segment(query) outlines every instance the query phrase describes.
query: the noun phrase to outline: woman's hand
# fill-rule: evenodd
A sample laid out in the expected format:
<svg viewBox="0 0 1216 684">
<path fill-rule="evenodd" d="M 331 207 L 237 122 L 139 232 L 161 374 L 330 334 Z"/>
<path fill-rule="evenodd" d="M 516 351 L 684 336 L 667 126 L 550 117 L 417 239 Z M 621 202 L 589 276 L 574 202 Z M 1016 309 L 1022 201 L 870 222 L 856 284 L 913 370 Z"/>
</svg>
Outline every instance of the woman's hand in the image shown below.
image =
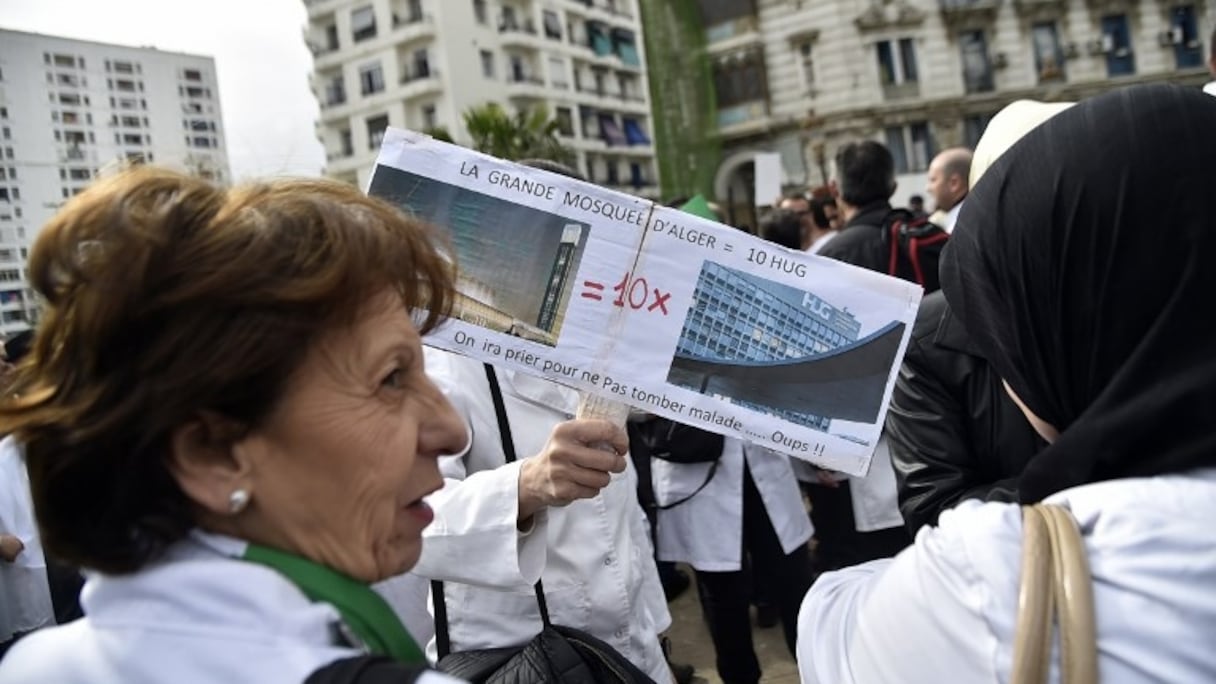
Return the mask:
<svg viewBox="0 0 1216 684">
<path fill-rule="evenodd" d="M 24 549 L 24 544 L 18 537 L 6 534 L 0 534 L 0 558 L 5 562 L 10 563 L 14 562 Z"/>
<path fill-rule="evenodd" d="M 612 473 L 624 472 L 626 466 L 624 454 L 628 451 L 628 441 L 624 430 L 605 420 L 576 419 L 561 423 L 555 426 L 545 447 L 535 457 L 523 460 L 521 464 L 519 484 L 519 523 L 524 523 L 539 509 L 549 506 L 564 506 L 578 499 L 592 498 L 610 482 Z"/>
</svg>

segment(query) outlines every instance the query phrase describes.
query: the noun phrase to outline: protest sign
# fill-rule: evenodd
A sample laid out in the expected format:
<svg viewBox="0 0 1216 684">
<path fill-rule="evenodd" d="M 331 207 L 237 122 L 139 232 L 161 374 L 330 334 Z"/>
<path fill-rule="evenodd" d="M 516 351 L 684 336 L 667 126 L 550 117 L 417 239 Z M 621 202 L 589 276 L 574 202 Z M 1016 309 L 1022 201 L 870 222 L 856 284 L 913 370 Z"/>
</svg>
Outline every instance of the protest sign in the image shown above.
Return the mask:
<svg viewBox="0 0 1216 684">
<path fill-rule="evenodd" d="M 388 129 L 367 191 L 449 231 L 457 260 L 459 297 L 452 318 L 424 340 L 427 344 L 539 376 L 682 422 L 741 438 L 840 472 L 863 475 L 880 434 L 886 408 L 921 295 L 919 286 L 844 264 L 780 247 L 727 226 L 647 200 L 487 156 L 416 133 Z"/>
<path fill-rule="evenodd" d="M 780 153 L 755 153 L 754 158 L 754 197 L 756 206 L 771 206 L 782 197 L 783 173 Z"/>
</svg>

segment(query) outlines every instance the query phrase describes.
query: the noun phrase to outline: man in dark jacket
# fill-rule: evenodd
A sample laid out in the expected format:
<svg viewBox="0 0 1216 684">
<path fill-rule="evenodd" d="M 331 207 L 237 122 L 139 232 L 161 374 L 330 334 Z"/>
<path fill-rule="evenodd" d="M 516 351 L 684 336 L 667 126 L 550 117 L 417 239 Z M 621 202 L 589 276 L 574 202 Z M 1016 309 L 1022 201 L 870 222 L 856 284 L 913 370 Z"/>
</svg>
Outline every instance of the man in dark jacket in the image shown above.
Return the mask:
<svg viewBox="0 0 1216 684">
<path fill-rule="evenodd" d="M 939 291 L 923 298 L 891 400 L 885 427 L 898 484 L 899 506 L 908 531 L 913 536 L 921 526 L 936 524 L 939 513 L 965 499 L 976 498 L 987 501 L 1017 501 L 1017 480 L 1027 461 L 1045 444 L 1004 390 L 993 369 L 975 352 L 962 325 L 951 313 L 944 296 Z"/>
<path fill-rule="evenodd" d="M 844 228 L 819 251 L 821 255 L 883 273 L 887 272 L 887 252 L 883 240 L 882 225 L 891 208 L 889 200 L 896 188 L 893 157 L 886 147 L 874 140 L 845 144 L 836 155 L 836 192 Z M 816 540 L 815 571 L 819 573 L 894 555 L 912 542 L 904 527 L 895 527 L 866 532 L 857 531 L 853 511 L 851 485 L 848 481 L 836 482 L 830 477 L 822 477 L 820 483 L 807 485 Z"/>
<path fill-rule="evenodd" d="M 883 273 L 887 272 L 887 257 L 883 242 L 882 224 L 892 208 L 889 201 L 896 188 L 893 157 L 885 146 L 875 141 L 847 143 L 836 155 L 836 179 L 837 201 L 845 224 L 840 233 L 820 251 L 821 255 Z"/>
</svg>

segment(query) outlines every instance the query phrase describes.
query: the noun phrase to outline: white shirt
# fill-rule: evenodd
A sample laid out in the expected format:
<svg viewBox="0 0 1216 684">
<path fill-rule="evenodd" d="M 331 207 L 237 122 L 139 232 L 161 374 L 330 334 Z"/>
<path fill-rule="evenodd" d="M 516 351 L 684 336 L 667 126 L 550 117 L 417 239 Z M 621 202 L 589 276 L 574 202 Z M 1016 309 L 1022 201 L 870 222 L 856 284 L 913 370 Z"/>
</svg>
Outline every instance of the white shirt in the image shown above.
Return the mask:
<svg viewBox="0 0 1216 684">
<path fill-rule="evenodd" d="M 945 213 L 940 226 L 948 233 L 952 233 L 953 230 L 958 218 L 964 199 L 955 204 L 950 210 Z"/>
<path fill-rule="evenodd" d="M 805 597 L 799 619 L 798 660 L 803 683 L 968 682 L 1007 682 L 1012 661 L 1022 544 L 1021 511 L 1017 505 L 969 500 L 942 514 L 939 526 L 921 528 L 914 545 L 895 557 L 823 575 Z M 1081 528 L 1093 577 L 1101 682 L 1216 682 L 1216 524 L 1216 468 L 1183 475 L 1118 480 L 1082 486 L 1055 494 L 1046 501 L 1068 506 Z M 1058 681 L 1056 654 L 1051 681 Z"/>
<path fill-rule="evenodd" d="M 34 516 L 28 477 L 24 456 L 15 439 L 10 435 L 0 441 L 0 532 L 17 537 L 25 547 L 11 564 L 0 559 L 0 641 L 6 641 L 16 634 L 55 624 L 53 606 L 47 576 L 46 565 Z"/>
<path fill-rule="evenodd" d="M 439 459 L 446 486 L 428 498 L 437 518 L 424 532 L 423 556 L 413 572 L 420 576 L 443 580 L 452 652 L 523 644 L 540 632 L 542 626 L 533 586 L 541 573 L 550 615 L 553 623 L 580 629 L 602 639 L 661 684 L 670 681 L 670 671 L 659 645 L 659 634 L 669 626 L 670 618 L 655 566 L 645 517 L 636 497 L 636 476 L 631 465 L 595 497 L 539 511 L 528 534 L 517 530 L 519 461 L 506 465 L 489 388 L 482 362 L 429 348 L 425 349 L 427 372 L 469 422 L 473 440 L 464 454 Z M 497 370 L 518 459 L 528 459 L 541 451 L 555 425 L 574 416 L 579 394 L 549 381 L 508 370 Z M 427 650 L 433 658 L 437 649 L 433 640 Z"/>
<path fill-rule="evenodd" d="M 659 560 L 688 563 L 698 570 L 712 572 L 738 571 L 742 568 L 743 469 L 745 460 L 783 549 L 787 554 L 808 541 L 813 530 L 788 456 L 732 438 L 727 438 L 717 469 L 706 487 L 686 501 L 668 509 L 658 511 L 656 536 Z M 691 495 L 705 479 L 712 464 L 677 464 L 653 458 L 651 464 L 656 501 L 662 506 Z"/>
<path fill-rule="evenodd" d="M 127 576 L 90 575 L 80 598 L 86 617 L 58 627 L 40 630 L 18 642 L 0 664 L 0 683 L 11 684 L 30 682 L 156 684 L 167 681 L 185 684 L 301 684 L 311 673 L 336 660 L 362 655 L 361 651 L 335 642 L 338 611 L 328 604 L 312 602 L 286 578 L 270 568 L 232 558 L 244 545 L 238 540 L 196 532 L 170 548 L 163 559 Z M 421 684 L 456 683 L 451 677 L 429 673 L 417 681 Z"/>
</svg>

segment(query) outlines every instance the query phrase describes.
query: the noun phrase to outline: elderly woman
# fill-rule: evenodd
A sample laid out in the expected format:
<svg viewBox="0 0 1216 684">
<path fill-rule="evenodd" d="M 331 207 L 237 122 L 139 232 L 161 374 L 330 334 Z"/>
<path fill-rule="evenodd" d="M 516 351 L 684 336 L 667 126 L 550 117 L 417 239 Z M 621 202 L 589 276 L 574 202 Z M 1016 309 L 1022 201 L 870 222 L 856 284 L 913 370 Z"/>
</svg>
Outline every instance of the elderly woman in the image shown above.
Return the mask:
<svg viewBox="0 0 1216 684">
<path fill-rule="evenodd" d="M 412 568 L 432 513 L 421 499 L 442 485 L 436 459 L 463 446 L 466 428 L 424 372 L 420 336 L 440 321 L 453 292 L 448 267 L 428 229 L 348 186 L 320 181 L 289 181 L 224 189 L 176 173 L 144 168 L 103 179 L 67 204 L 40 233 L 31 254 L 29 274 L 47 304 L 33 348 L 0 408 L 0 433 L 12 433 L 25 447 L 35 507 L 47 552 L 92 571 L 82 597 L 87 618 L 36 633 L 18 643 L 0 666 L 0 682 L 325 682 L 384 676 L 400 681 L 445 681 L 444 675 L 417 672 L 426 662 L 386 605 L 366 585 Z"/>
<path fill-rule="evenodd" d="M 1103 682 L 1216 681 L 1216 525 L 1216 433 L 1210 424 L 1216 413 L 1216 325 L 1204 314 L 1216 289 L 1216 164 L 1216 99 L 1171 85 L 1121 89 L 1076 105 L 1033 130 L 998 159 L 972 191 L 942 261 L 942 286 L 949 304 L 1048 445 L 1031 459 L 1017 482 L 1020 501 L 1060 504 L 1079 524 L 1093 579 L 1098 667 Z M 803 682 L 1008 682 L 1013 657 L 1022 546 L 1022 513 L 1016 504 L 972 501 L 941 514 L 938 526 L 922 528 L 913 546 L 895 558 L 823 576 L 807 595 L 800 616 L 799 661 Z"/>
</svg>

